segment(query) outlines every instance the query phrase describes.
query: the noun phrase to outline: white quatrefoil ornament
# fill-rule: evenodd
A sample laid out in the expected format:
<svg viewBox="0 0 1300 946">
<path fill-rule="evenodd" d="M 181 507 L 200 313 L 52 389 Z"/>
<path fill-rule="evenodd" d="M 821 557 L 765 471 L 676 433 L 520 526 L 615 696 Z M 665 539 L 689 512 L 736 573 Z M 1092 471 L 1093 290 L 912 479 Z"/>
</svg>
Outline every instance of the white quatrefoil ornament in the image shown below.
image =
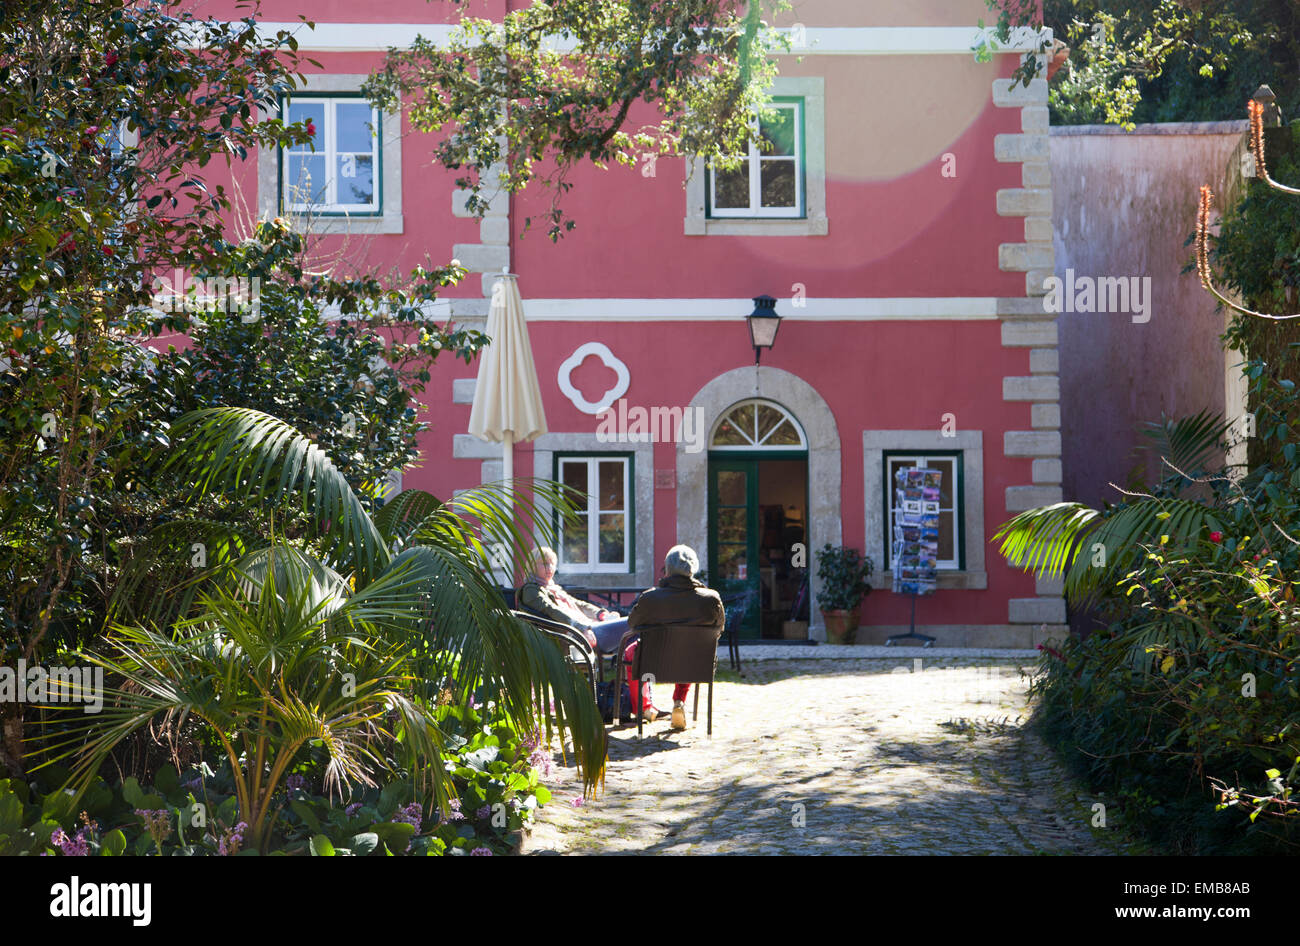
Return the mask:
<svg viewBox="0 0 1300 946">
<path fill-rule="evenodd" d="M 626 364 L 616 357 L 605 344 L 597 342 L 589 342 L 580 346 L 560 365 L 557 380 L 561 392 L 581 411 L 590 415 L 596 415 L 605 410 L 629 389 L 630 374 Z M 595 355 L 609 368 L 615 372 L 617 379 L 613 387 L 596 402 L 588 401 L 572 383 L 571 374 L 589 355 Z"/>
</svg>

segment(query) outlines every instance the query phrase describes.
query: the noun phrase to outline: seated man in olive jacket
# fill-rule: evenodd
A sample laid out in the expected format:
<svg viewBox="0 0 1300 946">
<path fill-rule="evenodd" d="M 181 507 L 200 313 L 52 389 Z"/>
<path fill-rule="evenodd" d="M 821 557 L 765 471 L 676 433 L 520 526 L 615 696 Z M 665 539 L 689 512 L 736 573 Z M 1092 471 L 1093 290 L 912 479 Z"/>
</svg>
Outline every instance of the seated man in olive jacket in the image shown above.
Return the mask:
<svg viewBox="0 0 1300 946">
<path fill-rule="evenodd" d="M 628 627 L 633 630 L 652 625 L 676 625 L 713 627 L 720 636 L 725 624 L 725 610 L 719 594 L 694 578 L 699 562 L 696 554 L 689 546 L 677 545 L 670 549 L 665 560 L 665 576 L 657 587 L 643 592 L 637 600 L 628 618 Z M 651 722 L 662 714 L 655 708 L 648 683 L 643 703 L 640 692 L 640 681 L 634 678 L 632 667 L 639 640 L 628 646 L 624 656 L 628 670 L 628 681 L 633 709 Z M 686 729 L 684 702 L 691 685 L 679 683 L 674 688 L 671 727 L 678 731 Z"/>
<path fill-rule="evenodd" d="M 613 653 L 627 628 L 627 620 L 618 615 L 571 596 L 554 580 L 558 560 L 555 551 L 542 545 L 533 555 L 533 573 L 518 590 L 517 601 L 520 608 L 561 624 L 569 625 L 582 632 L 594 648 L 601 654 Z"/>
</svg>

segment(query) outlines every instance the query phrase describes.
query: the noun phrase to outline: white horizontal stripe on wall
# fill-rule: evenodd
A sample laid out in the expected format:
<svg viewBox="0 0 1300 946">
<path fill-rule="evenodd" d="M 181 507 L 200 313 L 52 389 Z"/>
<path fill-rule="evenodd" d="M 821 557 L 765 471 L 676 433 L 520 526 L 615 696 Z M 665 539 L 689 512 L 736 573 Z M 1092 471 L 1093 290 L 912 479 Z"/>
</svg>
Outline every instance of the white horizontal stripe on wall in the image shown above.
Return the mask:
<svg viewBox="0 0 1300 946">
<path fill-rule="evenodd" d="M 524 297 L 523 303 L 526 321 L 625 322 L 726 321 L 746 318 L 754 308 L 751 299 L 709 298 L 605 298 L 553 299 Z M 784 318 L 799 321 L 965 321 L 998 319 L 998 297 L 902 297 L 894 298 L 807 298 L 796 308 L 791 298 L 777 299 L 777 312 Z M 423 305 L 426 318 L 438 322 L 486 319 L 488 299 L 442 299 Z M 323 317 L 331 321 L 342 317 L 338 303 L 322 309 Z"/>
<path fill-rule="evenodd" d="M 977 41 L 991 31 L 972 27 L 806 27 L 792 38 L 792 55 L 896 55 L 970 54 Z M 317 51 L 358 51 L 408 47 L 417 34 L 440 46 L 446 44 L 455 26 L 449 24 L 361 23 L 339 23 L 317 22 L 314 31 L 300 22 L 278 22 L 264 21 L 259 23 L 259 33 L 272 38 L 278 30 L 288 31 L 298 39 L 301 49 Z M 998 47 L 999 52 L 1028 52 L 1037 48 L 1034 30 L 1020 28 L 1013 32 L 1010 44 Z M 576 45 L 570 40 L 553 42 L 551 47 L 562 52 Z"/>
<path fill-rule="evenodd" d="M 685 298 L 681 299 L 534 299 L 524 297 L 524 310 L 527 321 L 641 322 L 652 321 L 721 321 L 745 318 L 754 309 L 750 299 Z M 809 321 L 982 320 L 997 318 L 997 299 L 993 297 L 907 298 L 808 298 L 797 308 L 789 298 L 777 300 L 777 313 L 787 319 Z"/>
</svg>

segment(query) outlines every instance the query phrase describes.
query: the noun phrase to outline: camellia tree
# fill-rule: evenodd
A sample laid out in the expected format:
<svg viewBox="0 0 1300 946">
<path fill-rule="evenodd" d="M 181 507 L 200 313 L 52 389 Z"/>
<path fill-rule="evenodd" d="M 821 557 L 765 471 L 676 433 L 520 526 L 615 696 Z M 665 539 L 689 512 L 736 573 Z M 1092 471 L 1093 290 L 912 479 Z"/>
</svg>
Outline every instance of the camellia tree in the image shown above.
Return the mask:
<svg viewBox="0 0 1300 946">
<path fill-rule="evenodd" d="M 97 493 L 139 458 L 162 431 L 131 431 L 129 406 L 146 375 L 138 339 L 164 327 L 183 329 L 183 318 L 157 319 L 146 310 L 153 272 L 178 267 L 226 271 L 222 215 L 231 205 L 223 190 L 206 186 L 202 170 L 212 161 L 241 158 L 258 147 L 306 141 L 306 131 L 258 114 L 293 85 L 296 43 L 287 32 L 263 40 L 251 19 L 224 22 L 171 13 L 162 3 L 119 0 L 6 3 L 0 22 L 0 250 L 5 262 L 0 282 L 0 623 L 4 658 L 39 656 L 51 629 L 76 610 L 78 564 L 90 550 Z M 0 766 L 18 769 L 21 750 L 21 704 L 1 704 Z"/>
</svg>

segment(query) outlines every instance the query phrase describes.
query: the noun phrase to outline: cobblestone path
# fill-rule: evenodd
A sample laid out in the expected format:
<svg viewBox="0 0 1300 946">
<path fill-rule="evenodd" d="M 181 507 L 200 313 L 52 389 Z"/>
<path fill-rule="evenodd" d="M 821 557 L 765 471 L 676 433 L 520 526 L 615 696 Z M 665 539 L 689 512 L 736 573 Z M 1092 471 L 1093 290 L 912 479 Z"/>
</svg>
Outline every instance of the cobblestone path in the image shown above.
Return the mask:
<svg viewBox="0 0 1300 946">
<path fill-rule="evenodd" d="M 1035 735 L 1020 725 L 1027 714 L 1027 683 L 1017 661 L 960 658 L 791 660 L 746 662 L 744 679 L 728 673 L 715 687 L 714 736 L 705 736 L 704 697 L 699 720 L 682 733 L 672 733 L 665 719 L 654 722 L 639 741 L 634 725 L 613 732 L 605 792 L 576 808 L 571 802 L 578 793 L 572 769 L 558 769 L 549 780 L 556 798 L 543 809 L 524 849 L 526 853 L 853 854 L 1106 854 L 1089 829 L 1090 807 Z M 670 687 L 656 687 L 657 705 L 669 705 Z"/>
</svg>

